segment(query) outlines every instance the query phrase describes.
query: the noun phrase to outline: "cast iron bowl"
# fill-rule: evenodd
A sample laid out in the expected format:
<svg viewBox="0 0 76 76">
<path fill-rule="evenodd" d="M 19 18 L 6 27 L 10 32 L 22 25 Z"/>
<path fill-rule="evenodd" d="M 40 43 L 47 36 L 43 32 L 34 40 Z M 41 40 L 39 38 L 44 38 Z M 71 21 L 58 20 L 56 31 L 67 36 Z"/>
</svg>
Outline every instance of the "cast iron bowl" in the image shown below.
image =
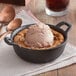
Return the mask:
<svg viewBox="0 0 76 76">
<path fill-rule="evenodd" d="M 64 37 L 64 42 L 58 46 L 53 48 L 42 50 L 35 50 L 21 47 L 14 43 L 14 38 L 17 34 L 18 33 L 22 30 L 26 28 L 27 28 L 33 24 L 23 26 L 13 31 L 10 37 L 6 36 L 4 40 L 5 40 L 5 42 L 9 45 L 13 45 L 13 47 L 17 55 L 21 58 L 27 61 L 29 61 L 35 63 L 43 63 L 50 62 L 54 60 L 61 55 L 64 50 L 65 46 L 67 42 L 67 34 L 69 30 L 71 27 L 71 25 L 66 22 L 62 22 L 58 23 L 56 26 L 54 25 L 47 24 L 51 27 L 49 28 L 51 28 L 61 33 Z M 67 26 L 67 29 L 65 30 L 60 27 L 63 26 Z"/>
</svg>

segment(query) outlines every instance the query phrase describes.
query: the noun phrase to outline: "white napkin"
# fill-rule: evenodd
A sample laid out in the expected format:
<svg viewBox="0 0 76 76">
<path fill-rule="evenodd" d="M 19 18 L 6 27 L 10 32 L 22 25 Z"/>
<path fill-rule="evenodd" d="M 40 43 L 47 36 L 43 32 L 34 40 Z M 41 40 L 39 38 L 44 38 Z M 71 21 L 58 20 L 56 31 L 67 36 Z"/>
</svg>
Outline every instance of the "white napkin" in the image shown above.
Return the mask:
<svg viewBox="0 0 76 76">
<path fill-rule="evenodd" d="M 45 72 L 50 70 L 54 70 L 60 68 L 70 65 L 74 63 L 76 63 L 76 47 L 72 45 L 69 43 L 67 43 L 67 44 L 64 51 L 62 55 L 55 60 L 55 61 L 44 64 L 36 64 L 27 62 L 19 58 L 15 53 L 13 47 L 8 45 L 3 41 L 1 41 L 0 44 L 0 76 L 30 76 Z M 28 15 L 25 11 L 22 10 L 19 14 L 18 13 L 16 17 L 22 18 L 23 22 L 23 24 L 22 25 L 35 23 L 35 21 L 29 16 Z"/>
</svg>

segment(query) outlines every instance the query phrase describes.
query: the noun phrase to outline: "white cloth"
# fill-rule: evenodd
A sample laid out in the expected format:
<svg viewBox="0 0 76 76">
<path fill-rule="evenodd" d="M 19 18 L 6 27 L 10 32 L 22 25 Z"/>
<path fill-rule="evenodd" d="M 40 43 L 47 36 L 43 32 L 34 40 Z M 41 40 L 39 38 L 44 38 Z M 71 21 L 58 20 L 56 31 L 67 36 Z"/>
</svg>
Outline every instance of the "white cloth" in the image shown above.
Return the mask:
<svg viewBox="0 0 76 76">
<path fill-rule="evenodd" d="M 0 44 L 0 76 L 30 76 L 38 74 L 44 72 L 51 70 L 53 70 L 64 67 L 70 65 L 74 63 L 76 63 L 76 47 L 69 43 L 67 43 L 67 44 L 64 51 L 62 55 L 55 60 L 55 61 L 44 64 L 35 64 L 27 62 L 19 58 L 15 53 L 13 47 L 8 45 L 3 41 L 1 41 Z M 34 23 L 36 22 L 31 18 L 30 18 L 26 12 L 22 10 L 17 16 L 18 17 L 22 18 L 23 20 L 23 24 L 22 25 Z"/>
</svg>

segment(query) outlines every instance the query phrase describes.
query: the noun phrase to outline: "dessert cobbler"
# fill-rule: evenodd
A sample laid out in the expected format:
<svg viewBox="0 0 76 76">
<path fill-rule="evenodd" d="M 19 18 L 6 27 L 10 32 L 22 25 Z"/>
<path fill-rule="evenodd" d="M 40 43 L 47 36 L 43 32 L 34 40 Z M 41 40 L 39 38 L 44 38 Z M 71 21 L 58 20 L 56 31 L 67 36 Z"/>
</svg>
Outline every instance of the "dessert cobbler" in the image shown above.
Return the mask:
<svg viewBox="0 0 76 76">
<path fill-rule="evenodd" d="M 21 47 L 35 49 L 46 49 L 55 47 L 61 44 L 64 40 L 64 38 L 62 34 L 52 29 L 53 30 L 51 30 L 54 36 L 54 40 L 52 45 L 47 46 L 43 47 L 32 47 L 28 45 L 27 46 L 27 41 L 25 40 L 26 34 L 28 31 L 28 29 L 25 29 L 21 31 L 14 37 L 14 42 L 20 46 Z"/>
</svg>

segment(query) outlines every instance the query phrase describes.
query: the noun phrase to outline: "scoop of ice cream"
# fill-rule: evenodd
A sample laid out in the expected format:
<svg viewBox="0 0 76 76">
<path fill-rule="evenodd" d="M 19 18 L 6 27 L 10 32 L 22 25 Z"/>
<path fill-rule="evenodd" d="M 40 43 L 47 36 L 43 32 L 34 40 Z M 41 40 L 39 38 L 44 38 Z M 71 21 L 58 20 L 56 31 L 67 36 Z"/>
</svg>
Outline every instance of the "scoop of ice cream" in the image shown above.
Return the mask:
<svg viewBox="0 0 76 76">
<path fill-rule="evenodd" d="M 49 26 L 48 25 L 40 24 L 38 25 L 32 25 L 29 27 L 25 37 L 25 44 L 26 44 L 31 47 L 40 48 L 50 46 L 52 46 L 54 38 L 53 34 Z"/>
</svg>

